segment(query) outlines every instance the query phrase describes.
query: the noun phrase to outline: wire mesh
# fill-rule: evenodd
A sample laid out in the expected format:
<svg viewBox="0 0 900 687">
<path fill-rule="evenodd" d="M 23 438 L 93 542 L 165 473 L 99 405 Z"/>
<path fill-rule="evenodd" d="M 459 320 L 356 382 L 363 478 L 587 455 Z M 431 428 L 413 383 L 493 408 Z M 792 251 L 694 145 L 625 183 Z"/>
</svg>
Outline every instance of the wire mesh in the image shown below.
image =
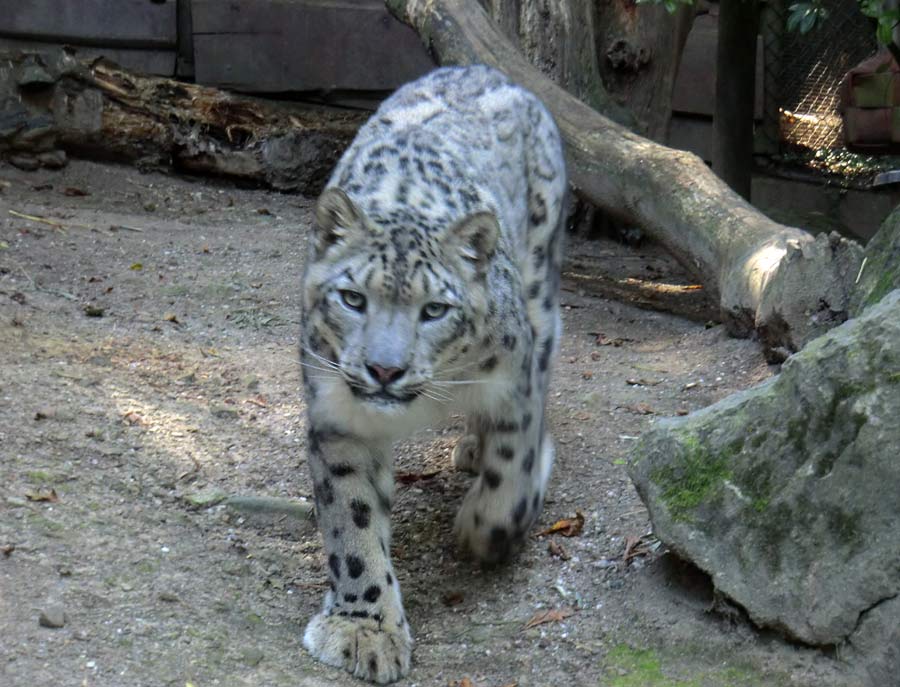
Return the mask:
<svg viewBox="0 0 900 687">
<path fill-rule="evenodd" d="M 769 3 L 768 19 L 764 12 L 763 36 L 766 55 L 766 101 L 775 105 L 767 110 L 767 129 L 769 137 L 777 130 L 781 143 L 814 149 L 843 147 L 843 127 L 839 110 L 841 81 L 846 72 L 876 51 L 875 29 L 871 21 L 861 14 L 857 0 L 832 0 L 825 3 L 830 16 L 809 33 L 788 32 L 784 29 L 787 13 L 785 1 L 774 0 Z M 777 116 L 777 128 L 770 120 Z"/>
</svg>

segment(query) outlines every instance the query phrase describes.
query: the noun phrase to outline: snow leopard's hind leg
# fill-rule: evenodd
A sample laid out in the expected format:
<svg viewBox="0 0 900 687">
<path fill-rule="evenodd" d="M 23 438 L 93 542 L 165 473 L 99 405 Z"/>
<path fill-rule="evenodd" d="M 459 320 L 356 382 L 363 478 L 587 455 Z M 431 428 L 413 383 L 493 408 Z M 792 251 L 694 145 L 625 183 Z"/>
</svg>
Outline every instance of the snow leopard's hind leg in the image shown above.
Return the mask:
<svg viewBox="0 0 900 687">
<path fill-rule="evenodd" d="M 492 564 L 506 559 L 519 548 L 541 511 L 554 458 L 554 445 L 544 423 L 545 403 L 553 360 L 557 351 L 560 332 L 560 320 L 558 300 L 562 234 L 564 228 L 563 193 L 559 191 L 552 198 L 533 201 L 544 208 L 544 213 L 532 213 L 532 218 L 540 219 L 544 226 L 530 227 L 531 231 L 544 231 L 544 241 L 534 253 L 536 263 L 525 286 L 523 303 L 526 307 L 529 331 L 521 332 L 516 349 L 509 354 L 508 361 L 518 360 L 517 385 L 510 398 L 492 410 L 493 420 L 481 422 L 482 432 L 478 435 L 468 435 L 461 440 L 464 447 L 471 436 L 478 436 L 476 457 L 480 457 L 479 475 L 466 497 L 456 520 L 456 533 L 460 545 L 485 563 Z M 554 227 L 550 229 L 545 225 L 552 219 Z"/>
</svg>

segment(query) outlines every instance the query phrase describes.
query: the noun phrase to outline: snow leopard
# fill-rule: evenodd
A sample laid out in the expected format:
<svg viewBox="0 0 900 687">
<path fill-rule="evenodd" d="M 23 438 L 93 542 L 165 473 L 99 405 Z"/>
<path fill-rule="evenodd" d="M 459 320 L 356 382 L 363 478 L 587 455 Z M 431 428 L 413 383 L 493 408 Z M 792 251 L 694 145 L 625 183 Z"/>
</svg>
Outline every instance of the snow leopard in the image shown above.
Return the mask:
<svg viewBox="0 0 900 687">
<path fill-rule="evenodd" d="M 488 66 L 439 68 L 402 87 L 382 103 L 345 151 L 317 202 L 302 287 L 302 361 L 308 425 L 308 463 L 330 581 L 323 608 L 306 627 L 303 644 L 316 659 L 376 683 L 390 683 L 409 672 L 413 640 L 390 555 L 390 514 L 394 492 L 392 444 L 457 412 L 466 416 L 465 432 L 452 453 L 456 467 L 476 475 L 454 522 L 459 547 L 487 565 L 499 563 L 516 552 L 541 511 L 555 451 L 545 424 L 545 398 L 561 325 L 558 300 L 567 183 L 561 137 L 551 115 L 538 98 Z"/>
</svg>

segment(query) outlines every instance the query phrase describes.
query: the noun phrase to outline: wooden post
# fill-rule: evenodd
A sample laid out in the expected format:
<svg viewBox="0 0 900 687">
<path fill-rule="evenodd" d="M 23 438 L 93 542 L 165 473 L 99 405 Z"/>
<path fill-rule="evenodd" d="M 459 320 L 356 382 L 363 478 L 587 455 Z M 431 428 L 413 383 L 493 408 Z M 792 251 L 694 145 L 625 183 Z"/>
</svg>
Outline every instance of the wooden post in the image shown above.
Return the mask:
<svg viewBox="0 0 900 687">
<path fill-rule="evenodd" d="M 737 193 L 746 199 L 750 199 L 753 158 L 753 126 L 758 16 L 758 0 L 729 0 L 719 4 L 716 94 L 714 128 L 713 170 Z"/>
</svg>

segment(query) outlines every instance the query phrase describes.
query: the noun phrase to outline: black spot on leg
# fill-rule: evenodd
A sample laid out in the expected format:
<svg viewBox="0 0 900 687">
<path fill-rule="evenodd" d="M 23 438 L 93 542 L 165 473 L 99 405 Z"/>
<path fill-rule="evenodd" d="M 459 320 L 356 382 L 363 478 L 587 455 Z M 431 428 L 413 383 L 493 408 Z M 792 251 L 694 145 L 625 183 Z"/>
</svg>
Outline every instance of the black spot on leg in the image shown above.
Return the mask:
<svg viewBox="0 0 900 687">
<path fill-rule="evenodd" d="M 345 558 L 349 576 L 354 579 L 360 578 L 365 569 L 365 565 L 362 559 L 353 555 L 349 555 Z"/>
<path fill-rule="evenodd" d="M 329 565 L 333 574 L 336 579 L 340 579 L 341 575 L 340 560 L 336 554 L 332 553 L 329 557 Z"/>
<path fill-rule="evenodd" d="M 493 423 L 493 427 L 494 431 L 502 433 L 509 433 L 518 431 L 519 427 L 516 423 L 508 420 L 498 420 Z"/>
<path fill-rule="evenodd" d="M 505 460 L 510 461 L 514 458 L 514 452 L 513 448 L 507 445 L 499 445 L 496 452 L 498 456 Z"/>
<path fill-rule="evenodd" d="M 475 513 L 473 517 L 473 521 L 476 528 L 481 526 L 482 520 L 479 514 Z"/>
<path fill-rule="evenodd" d="M 332 529 L 332 535 L 334 539 L 338 539 L 341 537 L 342 533 L 342 529 L 337 527 Z"/>
<path fill-rule="evenodd" d="M 353 499 L 350 504 L 352 513 L 352 518 L 357 527 L 361 529 L 365 529 L 369 526 L 371 509 L 368 503 L 366 503 L 357 499 Z"/>
<path fill-rule="evenodd" d="M 490 542 L 491 552 L 494 559 L 498 560 L 506 557 L 509 551 L 510 545 L 510 540 L 506 529 L 500 526 L 494 526 L 490 532 Z"/>
<path fill-rule="evenodd" d="M 377 585 L 370 585 L 365 591 L 363 595 L 364 600 L 370 603 L 374 603 L 378 599 L 381 594 L 381 588 Z"/>
<path fill-rule="evenodd" d="M 517 336 L 510 334 L 504 334 L 502 338 L 502 343 L 503 347 L 510 351 L 514 350 L 517 344 Z"/>
<path fill-rule="evenodd" d="M 377 658 L 375 654 L 370 654 L 368 665 L 370 673 L 373 675 L 377 675 L 378 665 Z"/>
<path fill-rule="evenodd" d="M 483 475 L 485 481 L 488 487 L 493 490 L 498 488 L 501 482 L 501 478 L 500 474 L 493 470 L 489 469 L 485 469 Z"/>
<path fill-rule="evenodd" d="M 337 464 L 329 466 L 330 473 L 337 477 L 342 477 L 350 475 L 355 472 L 355 468 L 352 466 L 344 464 Z"/>
<path fill-rule="evenodd" d="M 327 477 L 322 482 L 317 485 L 313 485 L 316 495 L 323 506 L 328 506 L 334 503 L 335 499 L 335 495 L 332 483 Z"/>
<path fill-rule="evenodd" d="M 345 659 L 349 659 L 351 655 L 351 651 L 350 651 L 349 647 L 344 647 L 343 651 L 342 649 L 342 654 Z"/>
<path fill-rule="evenodd" d="M 545 372 L 548 368 L 553 346 L 553 338 L 549 338 L 544 341 L 539 359 L 539 368 L 541 372 Z"/>
<path fill-rule="evenodd" d="M 532 300 L 537 298 L 540 293 L 542 282 L 536 281 L 530 284 L 527 291 L 527 295 L 528 299 Z"/>
<path fill-rule="evenodd" d="M 350 603 L 354 603 L 356 602 L 358 598 L 356 594 L 344 594 L 344 598 L 345 602 Z"/>
<path fill-rule="evenodd" d="M 532 502 L 532 511 L 537 512 L 540 508 L 540 493 L 538 492 L 534 494 Z"/>
<path fill-rule="evenodd" d="M 523 472 L 527 474 L 531 473 L 534 465 L 535 459 L 535 448 L 530 448 L 523 462 L 522 467 Z"/>
<path fill-rule="evenodd" d="M 525 412 L 522 418 L 521 427 L 523 431 L 527 431 L 529 429 L 532 419 L 531 413 Z"/>
<path fill-rule="evenodd" d="M 366 618 L 370 615 L 367 611 L 363 610 L 358 610 L 350 613 L 350 617 L 361 618 Z"/>
<path fill-rule="evenodd" d="M 518 503 L 512 514 L 514 522 L 518 525 L 521 524 L 527 510 L 528 503 L 527 501 L 527 497 L 522 497 Z"/>
</svg>

